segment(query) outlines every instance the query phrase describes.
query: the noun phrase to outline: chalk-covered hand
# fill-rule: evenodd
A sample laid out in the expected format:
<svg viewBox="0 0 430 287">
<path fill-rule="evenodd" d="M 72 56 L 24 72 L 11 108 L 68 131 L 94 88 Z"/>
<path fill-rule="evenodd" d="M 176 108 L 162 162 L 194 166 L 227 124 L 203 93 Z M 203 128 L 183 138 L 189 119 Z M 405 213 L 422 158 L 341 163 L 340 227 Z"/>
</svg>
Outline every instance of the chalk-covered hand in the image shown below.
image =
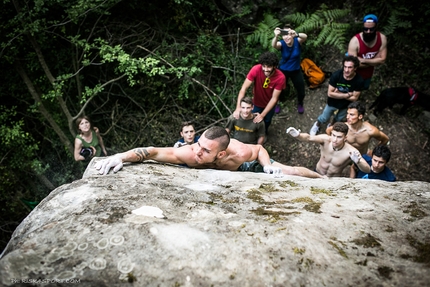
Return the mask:
<svg viewBox="0 0 430 287">
<path fill-rule="evenodd" d="M 122 169 L 123 165 L 122 159 L 117 155 L 110 157 L 102 160 L 96 163 L 95 167 L 98 171 L 99 169 L 99 174 L 101 174 L 106 175 L 112 167 L 113 169 L 114 174 L 115 173 L 121 169 Z"/>
<path fill-rule="evenodd" d="M 350 157 L 352 161 L 356 164 L 358 164 L 361 158 L 361 154 L 356 150 L 352 152 L 350 152 Z"/>
<path fill-rule="evenodd" d="M 282 174 L 282 170 L 281 168 L 270 165 L 265 165 L 263 169 L 265 173 L 270 174 L 278 175 Z"/>
<path fill-rule="evenodd" d="M 301 131 L 294 128 L 295 127 L 290 127 L 286 130 L 286 134 L 287 133 L 294 137 L 298 137 L 299 136 Z"/>
<path fill-rule="evenodd" d="M 177 148 L 187 145 L 187 143 L 178 141 L 178 142 L 175 143 L 174 147 Z"/>
</svg>

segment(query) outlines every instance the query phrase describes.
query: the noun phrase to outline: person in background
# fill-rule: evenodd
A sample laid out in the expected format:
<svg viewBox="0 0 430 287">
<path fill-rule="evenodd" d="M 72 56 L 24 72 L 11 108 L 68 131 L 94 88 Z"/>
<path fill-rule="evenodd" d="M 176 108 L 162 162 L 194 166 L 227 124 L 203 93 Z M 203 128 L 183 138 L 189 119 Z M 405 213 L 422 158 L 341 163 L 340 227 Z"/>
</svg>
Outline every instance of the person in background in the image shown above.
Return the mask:
<svg viewBox="0 0 430 287">
<path fill-rule="evenodd" d="M 279 69 L 285 76 L 286 80 L 291 79 L 297 94 L 297 110 L 299 114 L 304 114 L 304 108 L 303 103 L 305 96 L 305 84 L 301 67 L 301 46 L 307 39 L 307 35 L 304 33 L 299 33 L 292 29 L 290 25 L 285 25 L 283 30 L 277 27 L 274 31 L 275 36 L 272 41 L 272 47 L 278 50 L 281 50 L 282 57 L 279 65 Z M 278 41 L 280 34 L 283 38 L 279 41 Z"/>
<path fill-rule="evenodd" d="M 311 135 L 316 135 L 318 132 L 322 124 L 326 124 L 330 119 L 333 114 L 337 111 L 337 113 L 332 122 L 333 123 L 342 121 L 345 117 L 347 112 L 347 108 L 350 102 L 357 101 L 363 88 L 363 79 L 356 72 L 359 65 L 359 61 L 357 57 L 353 56 L 345 56 L 342 62 L 343 68 L 333 73 L 330 78 L 329 82 L 327 103 L 322 113 L 318 116 L 317 120 L 313 125 L 309 133 Z"/>
<path fill-rule="evenodd" d="M 389 137 L 379 129 L 368 122 L 363 120 L 366 110 L 365 104 L 359 101 L 349 103 L 347 113 L 347 121 L 346 123 L 348 127 L 347 142 L 359 150 L 362 155 L 367 153 L 371 154 L 369 149 L 368 151 L 369 144 L 372 138 L 378 141 L 377 145 L 386 145 L 389 141 Z M 331 133 L 332 126 L 326 129 L 326 133 L 330 135 Z"/>
<path fill-rule="evenodd" d="M 241 100 L 245 97 L 247 89 L 253 84 L 253 101 L 254 107 L 252 112 L 257 113 L 253 120 L 256 124 L 264 120 L 266 136 L 274 114 L 275 114 L 275 107 L 279 99 L 280 93 L 285 87 L 285 77 L 282 72 L 277 69 L 278 62 L 278 58 L 276 54 L 272 52 L 265 52 L 259 56 L 259 63 L 251 68 L 239 92 L 235 110 L 233 113 L 234 118 L 239 119 Z"/>
<path fill-rule="evenodd" d="M 347 55 L 349 55 L 358 57 L 360 64 L 357 73 L 364 79 L 364 90 L 368 90 L 370 85 L 371 80 L 374 71 L 374 67 L 384 64 L 387 56 L 387 39 L 385 35 L 377 31 L 378 19 L 376 15 L 372 14 L 368 14 L 363 19 L 363 31 L 353 36 L 349 43 Z"/>
<path fill-rule="evenodd" d="M 391 152 L 387 146 L 376 146 L 372 152 L 372 156 L 366 155 L 368 154 L 363 155 L 363 159 L 371 166 L 371 171 L 368 173 L 363 172 L 356 167 L 355 165 L 351 165 L 350 174 L 350 178 L 375 179 L 393 182 L 397 180 L 393 173 L 386 165 L 389 161 L 391 156 Z"/>
<path fill-rule="evenodd" d="M 256 123 L 252 122 L 255 116 L 252 112 L 253 106 L 252 99 L 248 97 L 244 97 L 241 101 L 241 111 L 238 120 L 232 115 L 229 117 L 226 126 L 226 130 L 228 134 L 232 133 L 232 138 L 236 139 L 244 143 L 249 144 L 259 144 L 263 145 L 265 137 L 265 127 L 264 122 Z"/>
<path fill-rule="evenodd" d="M 83 117 L 79 117 L 76 121 L 77 128 L 79 133 L 75 138 L 74 149 L 74 155 L 75 161 L 85 161 L 90 159 L 94 157 L 99 157 L 102 153 L 107 157 L 107 152 L 98 128 L 93 126 L 89 117 L 84 115 Z"/>
<path fill-rule="evenodd" d="M 264 173 L 278 175 L 286 174 L 314 178 L 325 178 L 315 172 L 303 167 L 297 167 L 287 166 L 271 159 L 266 149 L 260 145 L 245 144 L 235 139 L 231 139 L 224 127 L 213 126 L 205 131 L 196 143 L 179 148 L 167 147 L 162 148 L 154 147 L 142 147 L 133 149 L 107 158 L 97 162 L 94 167 L 99 171 L 99 174 L 108 174 L 111 168 L 115 173 L 122 169 L 124 162 L 143 162 L 147 160 L 154 160 L 161 163 L 168 163 L 181 165 L 185 165 L 190 168 L 226 170 L 232 171 Z"/>
<path fill-rule="evenodd" d="M 182 138 L 177 141 L 174 145 L 175 148 L 180 147 L 186 145 L 190 145 L 197 142 L 200 136 L 196 136 L 194 124 L 192 121 L 186 121 L 182 123 L 181 128 L 180 134 Z"/>
<path fill-rule="evenodd" d="M 293 137 L 301 141 L 318 143 L 320 146 L 320 158 L 316 166 L 315 171 L 321 175 L 324 175 L 330 177 L 338 177 L 343 175 L 343 171 L 352 161 L 364 172 L 370 172 L 370 167 L 367 162 L 365 162 L 357 149 L 346 142 L 346 136 L 348 132 L 348 126 L 342 122 L 338 122 L 333 125 L 331 135 L 324 134 L 314 135 L 310 135 L 306 133 L 300 133 L 300 131 L 292 127 L 288 128 L 286 132 Z"/>
</svg>

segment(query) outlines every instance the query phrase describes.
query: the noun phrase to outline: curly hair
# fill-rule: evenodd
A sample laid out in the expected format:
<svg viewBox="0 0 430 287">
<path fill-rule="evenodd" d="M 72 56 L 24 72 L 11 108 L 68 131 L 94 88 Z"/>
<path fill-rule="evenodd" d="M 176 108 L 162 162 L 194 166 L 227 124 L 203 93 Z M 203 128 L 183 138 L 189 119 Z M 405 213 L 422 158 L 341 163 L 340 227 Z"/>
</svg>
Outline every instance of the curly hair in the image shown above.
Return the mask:
<svg viewBox="0 0 430 287">
<path fill-rule="evenodd" d="M 259 56 L 258 63 L 262 65 L 266 65 L 272 67 L 277 67 L 279 62 L 279 60 L 277 54 L 273 52 L 265 52 Z"/>
<path fill-rule="evenodd" d="M 354 66 L 354 68 L 358 68 L 360 64 L 360 62 L 358 58 L 354 56 L 350 55 L 343 57 L 342 65 L 346 64 L 344 63 L 347 62 L 353 62 Z"/>
<path fill-rule="evenodd" d="M 341 132 L 342 133 L 346 136 L 348 132 L 348 128 L 349 129 L 347 125 L 343 122 L 336 122 L 333 126 L 333 131 Z"/>
</svg>

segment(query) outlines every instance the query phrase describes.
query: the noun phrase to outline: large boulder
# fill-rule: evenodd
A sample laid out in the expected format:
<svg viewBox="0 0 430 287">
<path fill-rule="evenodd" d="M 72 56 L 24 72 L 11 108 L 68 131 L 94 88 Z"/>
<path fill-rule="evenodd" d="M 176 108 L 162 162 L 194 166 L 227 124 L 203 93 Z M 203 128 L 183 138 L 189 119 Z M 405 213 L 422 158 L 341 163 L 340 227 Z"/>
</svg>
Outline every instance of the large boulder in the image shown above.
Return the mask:
<svg viewBox="0 0 430 287">
<path fill-rule="evenodd" d="M 266 174 L 192 169 L 155 163 L 133 164 L 127 165 L 116 174 L 98 175 L 93 167 L 96 158 L 90 164 L 82 179 L 55 189 L 34 209 L 15 231 L 0 260 L 0 283 L 5 286 L 53 285 L 68 286 L 72 283 L 80 283 L 86 286 L 374 286 L 428 286 L 430 279 L 430 225 L 429 214 L 430 182 L 398 182 L 394 183 L 372 180 L 354 180 L 345 178 L 313 179 L 290 176 L 276 177 Z"/>
</svg>

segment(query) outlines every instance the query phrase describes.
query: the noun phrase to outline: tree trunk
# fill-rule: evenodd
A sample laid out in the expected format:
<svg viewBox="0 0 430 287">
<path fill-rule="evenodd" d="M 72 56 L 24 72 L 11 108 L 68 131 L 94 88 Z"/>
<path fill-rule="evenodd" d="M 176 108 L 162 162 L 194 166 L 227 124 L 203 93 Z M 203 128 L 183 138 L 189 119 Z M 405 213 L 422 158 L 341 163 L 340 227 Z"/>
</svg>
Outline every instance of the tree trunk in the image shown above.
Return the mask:
<svg viewBox="0 0 430 287">
<path fill-rule="evenodd" d="M 72 155 L 74 151 L 74 147 L 72 143 L 56 122 L 50 113 L 45 107 L 42 102 L 41 99 L 32 82 L 23 68 L 20 61 L 16 60 L 14 64 L 15 67 L 18 72 L 26 85 L 31 95 L 37 104 L 37 108 L 48 122 L 55 132 L 59 137 L 62 143 L 65 145 Z"/>
</svg>

